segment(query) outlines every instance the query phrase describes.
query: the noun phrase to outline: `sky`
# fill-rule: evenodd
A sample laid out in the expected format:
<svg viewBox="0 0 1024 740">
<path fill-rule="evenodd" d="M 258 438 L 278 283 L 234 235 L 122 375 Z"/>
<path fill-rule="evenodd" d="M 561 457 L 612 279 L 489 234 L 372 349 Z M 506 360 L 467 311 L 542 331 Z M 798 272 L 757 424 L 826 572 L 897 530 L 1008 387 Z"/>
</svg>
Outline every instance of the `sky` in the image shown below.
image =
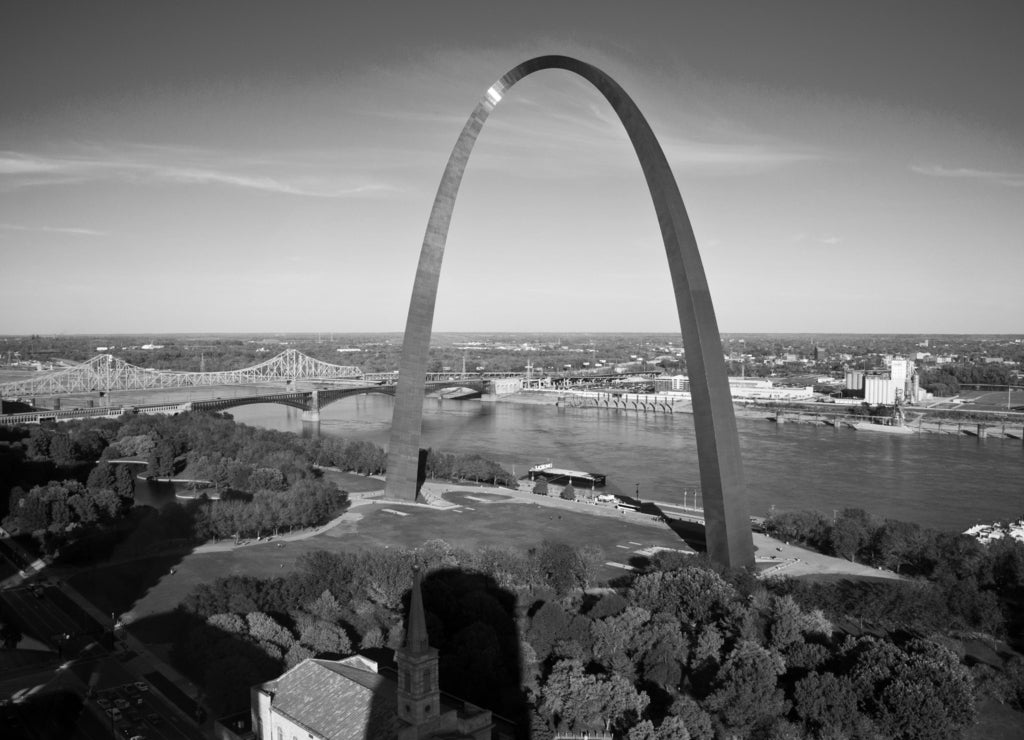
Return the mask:
<svg viewBox="0 0 1024 740">
<path fill-rule="evenodd" d="M 595 65 L 619 82 L 644 113 L 670 161 L 692 222 L 722 332 L 1023 333 L 1024 255 L 1024 5 L 1018 2 L 616 2 L 571 0 L 515 3 L 463 2 L 59 2 L 0 0 L 0 334 L 402 331 L 426 221 L 448 155 L 468 115 L 490 85 L 518 63 L 541 54 L 566 54 Z M 491 114 L 470 159 L 451 225 L 435 316 L 435 332 L 670 332 L 679 330 L 665 254 L 649 194 L 625 132 L 601 94 L 569 72 L 549 69 L 518 82 Z"/>
</svg>

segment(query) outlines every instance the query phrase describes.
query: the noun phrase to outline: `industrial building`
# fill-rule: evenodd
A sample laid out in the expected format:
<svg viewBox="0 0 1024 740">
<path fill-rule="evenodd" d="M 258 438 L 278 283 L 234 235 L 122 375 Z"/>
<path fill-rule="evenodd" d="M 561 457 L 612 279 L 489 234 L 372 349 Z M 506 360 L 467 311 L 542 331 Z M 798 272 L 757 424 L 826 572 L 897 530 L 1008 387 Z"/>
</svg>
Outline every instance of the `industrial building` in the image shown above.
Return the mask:
<svg viewBox="0 0 1024 740">
<path fill-rule="evenodd" d="M 771 380 L 762 378 L 734 378 L 729 378 L 730 391 L 734 400 L 787 401 L 809 399 L 813 397 L 813 386 L 794 387 L 776 386 Z M 679 376 L 660 377 L 654 379 L 655 393 L 678 394 L 684 394 L 688 397 L 690 390 L 690 384 L 688 376 Z"/>
<path fill-rule="evenodd" d="M 914 365 L 910 360 L 900 357 L 888 357 L 883 358 L 887 365 L 885 369 L 867 371 L 856 369 L 846 369 L 845 374 L 845 388 L 850 391 L 861 391 L 866 403 L 873 405 L 893 405 L 898 402 L 915 403 L 923 399 L 925 395 L 919 385 L 919 379 Z"/>
</svg>

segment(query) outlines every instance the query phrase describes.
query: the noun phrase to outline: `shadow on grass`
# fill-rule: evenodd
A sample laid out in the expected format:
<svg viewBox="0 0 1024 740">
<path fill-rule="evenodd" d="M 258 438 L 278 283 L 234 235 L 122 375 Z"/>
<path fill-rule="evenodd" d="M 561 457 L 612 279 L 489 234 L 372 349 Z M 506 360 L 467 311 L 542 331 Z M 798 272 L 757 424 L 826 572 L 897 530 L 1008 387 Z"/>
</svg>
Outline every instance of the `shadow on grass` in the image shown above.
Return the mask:
<svg viewBox="0 0 1024 740">
<path fill-rule="evenodd" d="M 120 614 L 129 610 L 140 600 L 165 576 L 180 564 L 187 552 L 142 558 L 109 565 L 98 565 L 82 571 L 68 580 L 71 585 L 103 612 Z"/>
</svg>

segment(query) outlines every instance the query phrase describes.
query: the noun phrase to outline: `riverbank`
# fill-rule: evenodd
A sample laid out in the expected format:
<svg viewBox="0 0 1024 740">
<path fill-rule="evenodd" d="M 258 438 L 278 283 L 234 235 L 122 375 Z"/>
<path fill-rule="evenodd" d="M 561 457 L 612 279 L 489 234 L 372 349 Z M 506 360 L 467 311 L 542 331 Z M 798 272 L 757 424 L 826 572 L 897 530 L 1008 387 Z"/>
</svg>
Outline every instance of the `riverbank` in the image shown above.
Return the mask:
<svg viewBox="0 0 1024 740">
<path fill-rule="evenodd" d="M 991 437 L 1024 440 L 1024 414 L 1020 419 L 983 421 L 972 418 L 961 420 L 953 418 L 930 419 L 923 412 L 911 421 L 897 427 L 888 427 L 876 423 L 869 417 L 848 413 L 843 409 L 825 404 L 798 407 L 738 402 L 733 405 L 736 418 L 762 420 L 777 423 L 791 423 L 846 428 L 867 433 L 900 431 L 909 435 L 918 433 L 929 434 L 962 435 L 981 438 Z M 583 409 L 620 411 L 639 414 L 692 413 L 692 404 L 668 397 L 659 397 L 655 394 L 626 394 L 618 404 L 605 403 L 601 400 L 612 395 L 587 391 L 543 390 L 526 390 L 495 397 L 493 402 L 521 405 L 541 405 Z M 577 399 L 568 404 L 565 399 Z"/>
</svg>

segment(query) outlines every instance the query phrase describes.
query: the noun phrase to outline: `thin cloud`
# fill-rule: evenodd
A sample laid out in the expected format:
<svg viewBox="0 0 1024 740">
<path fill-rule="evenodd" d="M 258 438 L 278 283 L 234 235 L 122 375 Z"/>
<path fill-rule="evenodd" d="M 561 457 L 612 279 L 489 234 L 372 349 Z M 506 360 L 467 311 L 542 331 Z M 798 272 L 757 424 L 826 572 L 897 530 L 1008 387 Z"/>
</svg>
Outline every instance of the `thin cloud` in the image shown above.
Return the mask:
<svg viewBox="0 0 1024 740">
<path fill-rule="evenodd" d="M 50 233 L 79 236 L 100 237 L 109 235 L 109 232 L 86 228 L 72 227 L 32 226 L 5 223 L 0 225 L 0 231 L 34 232 L 39 233 Z"/>
<path fill-rule="evenodd" d="M 840 243 L 841 239 L 836 236 L 829 236 L 821 239 L 821 243 L 828 245 L 835 245 Z"/>
<path fill-rule="evenodd" d="M 916 165 L 909 168 L 914 172 L 927 176 L 948 178 L 971 179 L 1011 187 L 1024 187 L 1024 173 L 1004 172 L 966 168 L 948 168 L 937 165 L 922 166 Z"/>
<path fill-rule="evenodd" d="M 5 189 L 33 186 L 66 184 L 101 180 L 131 182 L 172 183 L 190 185 L 219 185 L 295 196 L 325 198 L 345 198 L 374 196 L 398 189 L 382 183 L 338 183 L 331 175 L 313 171 L 315 167 L 307 161 L 288 163 L 279 162 L 274 165 L 192 148 L 150 147 L 130 147 L 124 152 L 99 151 L 99 156 L 45 156 L 19 152 L 0 152 L 0 185 Z M 279 171 L 272 174 L 251 171 L 269 167 Z"/>
<path fill-rule="evenodd" d="M 610 161 L 623 162 L 629 160 L 608 153 L 631 148 L 621 123 L 611 110 L 587 100 L 567 95 L 560 100 L 558 106 L 545 106 L 543 97 L 532 95 L 517 99 L 519 112 L 513 121 L 496 112 L 488 123 L 493 149 L 503 154 L 498 163 L 503 166 L 515 166 L 515 160 L 531 152 L 574 152 L 573 168 L 564 160 L 550 160 L 556 171 L 586 174 L 607 167 Z M 699 172 L 709 174 L 736 175 L 767 170 L 819 159 L 823 156 L 818 151 L 751 132 L 732 130 L 726 132 L 711 130 L 713 125 L 688 119 L 685 123 L 668 126 L 662 121 L 657 135 L 669 163 L 680 172 Z M 695 133 L 678 133 L 683 126 L 696 129 Z"/>
</svg>

